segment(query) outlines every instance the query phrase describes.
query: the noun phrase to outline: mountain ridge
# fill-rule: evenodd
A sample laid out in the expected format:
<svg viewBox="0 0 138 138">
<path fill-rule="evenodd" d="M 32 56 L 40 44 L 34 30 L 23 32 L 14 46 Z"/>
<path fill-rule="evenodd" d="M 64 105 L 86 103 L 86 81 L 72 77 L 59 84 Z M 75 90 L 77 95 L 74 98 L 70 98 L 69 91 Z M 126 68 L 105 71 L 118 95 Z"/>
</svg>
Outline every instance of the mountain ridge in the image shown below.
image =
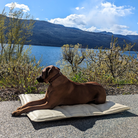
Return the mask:
<svg viewBox="0 0 138 138">
<path fill-rule="evenodd" d="M 84 31 L 77 28 L 68 27 L 62 26 L 64 25 L 55 24 L 45 21 L 36 21 L 34 25 L 33 32 L 33 36 L 29 37 L 32 39 L 31 44 L 34 45 L 53 46 L 62 46 L 65 44 L 74 44 L 72 45 L 79 43 L 84 47 L 88 46 L 88 48 L 94 48 L 103 46 L 103 48 L 109 48 L 112 37 L 112 34 L 114 37 L 118 37 L 118 44 L 122 47 L 123 47 L 125 43 L 124 40 L 128 43 L 132 43 L 132 44 L 138 41 L 138 35 L 129 35 L 123 36 L 125 35 L 114 34 L 106 32 L 94 32 Z M 138 46 L 137 43 L 134 47 L 135 50 L 138 50 Z"/>
<path fill-rule="evenodd" d="M 24 44 L 29 45 L 54 46 L 60 47 L 64 45 L 65 44 L 70 44 L 74 45 L 78 43 L 83 45 L 82 46 L 82 47 L 95 48 L 103 46 L 101 47 L 105 48 L 110 48 L 110 43 L 112 39 L 112 34 L 114 37 L 118 37 L 118 43 L 122 48 L 125 44 L 126 43 L 124 42 L 134 44 L 136 41 L 136 45 L 132 48 L 135 49 L 137 52 L 138 50 L 138 35 L 126 35 L 114 34 L 110 32 L 94 32 L 84 31 L 80 29 L 72 27 L 65 27 L 64 25 L 56 24 L 51 23 L 47 21 L 45 21 L 33 20 L 35 21 L 33 30 L 33 35 L 28 38 L 29 39 L 31 39 L 31 42 Z M 27 22 L 30 20 L 21 19 L 19 19 L 25 21 L 23 22 Z M 7 17 L 8 20 L 11 17 Z M 125 39 L 125 42 L 124 41 Z"/>
</svg>

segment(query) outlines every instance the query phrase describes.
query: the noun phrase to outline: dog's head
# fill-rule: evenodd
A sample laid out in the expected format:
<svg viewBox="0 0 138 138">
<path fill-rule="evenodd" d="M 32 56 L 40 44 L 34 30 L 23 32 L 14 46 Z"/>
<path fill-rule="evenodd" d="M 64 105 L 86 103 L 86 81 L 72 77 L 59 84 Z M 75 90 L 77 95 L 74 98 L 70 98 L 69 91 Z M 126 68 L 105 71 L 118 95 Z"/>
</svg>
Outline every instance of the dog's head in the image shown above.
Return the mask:
<svg viewBox="0 0 138 138">
<path fill-rule="evenodd" d="M 46 67 L 42 70 L 42 74 L 38 77 L 36 78 L 38 82 L 43 83 L 41 82 L 45 82 L 48 83 L 51 78 L 55 76 L 59 71 L 60 73 L 60 69 L 59 68 L 52 65 Z"/>
</svg>

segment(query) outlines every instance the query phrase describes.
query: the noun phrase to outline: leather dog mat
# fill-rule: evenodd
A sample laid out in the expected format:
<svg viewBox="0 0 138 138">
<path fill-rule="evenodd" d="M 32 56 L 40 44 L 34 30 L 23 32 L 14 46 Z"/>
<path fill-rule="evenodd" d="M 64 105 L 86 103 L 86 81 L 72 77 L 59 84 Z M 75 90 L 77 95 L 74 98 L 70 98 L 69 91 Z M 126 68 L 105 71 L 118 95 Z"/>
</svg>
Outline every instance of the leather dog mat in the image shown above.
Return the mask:
<svg viewBox="0 0 138 138">
<path fill-rule="evenodd" d="M 31 111 L 32 112 L 27 113 L 27 115 L 32 121 L 37 122 L 49 121 L 53 120 L 66 119 L 64 118 L 79 117 L 96 116 L 111 114 L 121 112 L 125 110 L 131 109 L 127 106 L 112 102 L 113 101 L 106 101 L 106 103 L 102 104 L 97 104 L 99 105 L 93 104 L 83 104 L 67 106 L 58 106 L 53 109 L 47 109 Z M 23 105 L 28 102 L 31 101 L 37 100 L 42 98 L 46 95 L 42 94 L 21 94 L 20 96 L 19 94 L 20 101 L 21 99 L 21 104 Z"/>
</svg>

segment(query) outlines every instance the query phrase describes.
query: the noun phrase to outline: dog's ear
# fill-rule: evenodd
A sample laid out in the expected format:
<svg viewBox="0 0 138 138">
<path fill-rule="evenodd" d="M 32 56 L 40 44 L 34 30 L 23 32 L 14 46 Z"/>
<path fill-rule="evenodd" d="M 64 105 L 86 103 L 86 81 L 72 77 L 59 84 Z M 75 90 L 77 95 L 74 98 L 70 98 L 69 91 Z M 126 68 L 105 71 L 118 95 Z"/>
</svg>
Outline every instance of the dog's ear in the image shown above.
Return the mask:
<svg viewBox="0 0 138 138">
<path fill-rule="evenodd" d="M 46 70 L 46 73 L 45 78 L 47 78 L 52 69 L 52 67 L 48 67 Z"/>
</svg>

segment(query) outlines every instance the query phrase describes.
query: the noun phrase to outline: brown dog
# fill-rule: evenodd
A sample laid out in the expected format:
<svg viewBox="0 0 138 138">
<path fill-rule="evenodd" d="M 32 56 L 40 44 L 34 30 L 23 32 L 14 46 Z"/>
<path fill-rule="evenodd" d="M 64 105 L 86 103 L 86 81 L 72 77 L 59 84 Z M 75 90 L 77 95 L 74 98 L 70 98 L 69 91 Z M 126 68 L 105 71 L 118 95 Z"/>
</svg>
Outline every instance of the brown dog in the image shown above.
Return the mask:
<svg viewBox="0 0 138 138">
<path fill-rule="evenodd" d="M 29 102 L 26 104 L 18 108 L 17 109 L 17 110 L 12 113 L 12 116 L 18 116 L 22 114 L 22 113 L 26 113 L 34 110 L 47 109 L 51 109 L 59 105 L 66 105 L 85 104 L 91 102 L 95 103 L 96 104 L 100 104 L 105 103 L 106 99 L 106 93 L 103 87 L 99 84 L 95 82 L 81 83 L 79 83 L 73 82 L 66 77 L 61 73 L 59 68 L 56 67 L 51 65 L 47 67 L 42 70 L 42 75 L 37 78 L 38 82 L 43 82 L 47 83 L 49 82 L 50 84 L 48 88 L 44 98 L 36 101 Z"/>
</svg>

